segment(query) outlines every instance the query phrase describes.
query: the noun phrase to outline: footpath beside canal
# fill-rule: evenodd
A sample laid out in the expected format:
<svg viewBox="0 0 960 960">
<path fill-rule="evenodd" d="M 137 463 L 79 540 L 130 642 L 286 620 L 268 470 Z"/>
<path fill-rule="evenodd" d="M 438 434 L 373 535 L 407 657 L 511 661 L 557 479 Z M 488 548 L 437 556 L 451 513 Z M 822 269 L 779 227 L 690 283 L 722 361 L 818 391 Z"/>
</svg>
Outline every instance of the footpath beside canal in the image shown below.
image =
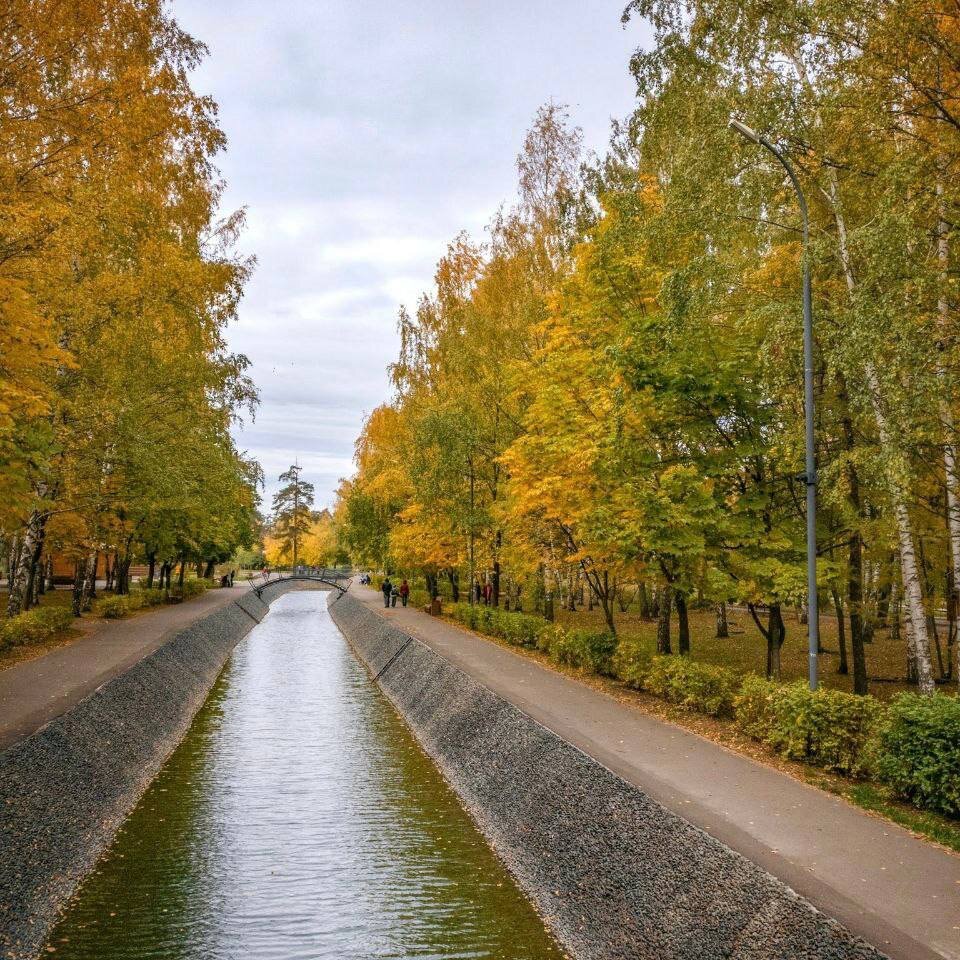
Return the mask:
<svg viewBox="0 0 960 960">
<path fill-rule="evenodd" d="M 675 940 L 665 956 L 714 956 L 705 932 L 737 922 L 738 895 L 771 898 L 751 905 L 760 920 L 766 910 L 768 930 L 744 930 L 745 941 L 766 943 L 771 953 L 757 952 L 750 942 L 729 954 L 722 944 L 716 955 L 791 956 L 779 924 L 797 922 L 798 916 L 736 864 L 738 853 L 850 930 L 893 958 L 960 958 L 960 858 L 784 774 L 656 718 L 491 641 L 413 609 L 384 609 L 378 592 L 354 586 L 348 596 L 330 607 L 348 639 L 375 634 L 384 651 L 399 652 L 403 637 L 412 636 L 458 671 L 463 685 L 491 692 L 655 803 L 647 812 L 668 822 L 636 842 L 652 844 L 646 855 L 661 868 L 661 890 L 607 891 L 604 908 L 619 914 L 613 927 L 632 928 L 622 912 L 637 904 L 648 939 L 672 929 Z M 453 694 L 440 669 L 408 646 L 392 663 L 371 661 L 374 672 L 387 668 L 379 680 L 442 766 L 466 787 L 468 806 L 478 790 L 490 799 L 498 790 L 476 769 L 466 775 L 457 769 L 466 755 L 424 710 L 436 710 L 448 724 L 468 724 L 469 750 L 490 749 L 485 737 L 498 723 L 494 715 L 487 724 L 469 715 L 474 706 L 446 702 Z M 632 861 L 623 875 L 623 857 L 608 849 L 576 882 L 579 890 L 595 885 L 645 882 Z M 525 770 L 512 770 L 508 759 L 487 755 L 502 778 L 518 777 L 517 794 L 546 800 L 542 785 L 523 782 L 523 777 L 547 777 L 549 771 L 527 757 Z M 794 956 L 853 956 L 840 943 L 833 949 L 802 938 L 813 934 L 807 928 L 795 944 Z M 513 855 L 541 828 L 535 818 L 550 815 L 549 803 L 542 811 L 531 809 L 512 824 L 523 836 Z M 623 799 L 604 798 L 595 815 L 611 817 L 622 830 Z M 694 922 L 686 948 L 676 939 L 679 919 L 693 920 L 702 909 L 703 925 Z M 735 853 L 730 861 L 697 839 L 701 831 Z M 549 824 L 558 852 L 568 843 L 560 822 Z M 578 838 L 584 857 L 601 855 L 592 837 Z M 533 869 L 535 884 L 550 872 L 520 864 L 520 870 Z M 696 830 L 676 843 L 684 821 Z M 594 803 L 589 776 L 583 803 Z M 716 902 L 703 897 L 716 884 Z M 591 910 L 591 895 L 584 896 L 583 911 Z M 549 738 L 536 749 L 554 750 Z M 371 616 L 382 622 L 382 630 L 371 626 Z M 501 847 L 515 842 L 500 835 Z"/>
<path fill-rule="evenodd" d="M 98 622 L 89 633 L 36 659 L 0 670 L 0 751 L 35 732 L 48 722 L 65 713 L 103 684 L 129 670 L 138 662 L 162 646 L 180 631 L 239 599 L 249 589 L 248 585 L 238 583 L 235 587 L 211 590 L 185 603 L 157 608 L 133 619 Z"/>
</svg>

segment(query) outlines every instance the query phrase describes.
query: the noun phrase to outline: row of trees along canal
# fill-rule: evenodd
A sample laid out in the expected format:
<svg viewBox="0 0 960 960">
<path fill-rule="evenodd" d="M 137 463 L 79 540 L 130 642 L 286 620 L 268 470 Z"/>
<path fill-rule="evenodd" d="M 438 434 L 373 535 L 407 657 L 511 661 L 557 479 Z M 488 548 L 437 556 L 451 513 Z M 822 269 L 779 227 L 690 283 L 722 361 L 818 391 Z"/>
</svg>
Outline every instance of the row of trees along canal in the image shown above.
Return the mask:
<svg viewBox="0 0 960 960">
<path fill-rule="evenodd" d="M 115 590 L 127 592 L 129 564 L 139 557 L 168 588 L 175 563 L 213 564 L 256 536 L 256 488 L 260 468 L 235 449 L 228 427 L 257 400 L 244 357 L 230 354 L 223 339 L 251 265 L 231 252 L 242 219 L 217 213 L 222 184 L 211 160 L 224 143 L 212 100 L 194 94 L 186 76 L 206 50 L 179 29 L 160 2 L 80 0 L 65 3 L 11 1 L 0 12 L 0 308 L 0 531 L 10 582 L 6 611 L 12 615 L 32 605 L 46 586 L 47 559 L 55 554 L 74 563 L 77 613 L 92 590 L 98 555 L 109 554 Z"/>
<path fill-rule="evenodd" d="M 580 135 L 557 104 L 542 108 L 518 158 L 519 200 L 493 218 L 484 244 L 458 235 L 437 266 L 434 288 L 399 319 L 400 354 L 392 369 L 395 399 L 371 413 L 356 444 L 357 473 L 339 489 L 338 536 L 357 564 L 425 573 L 431 589 L 486 572 L 496 603 L 537 603 L 546 592 L 574 597 L 580 580 L 614 632 L 624 591 L 660 608 L 660 649 L 668 645 L 671 608 L 677 613 L 679 653 L 689 650 L 688 605 L 696 596 L 718 605 L 721 630 L 726 603 L 745 604 L 768 645 L 768 670 L 777 675 L 786 609 L 804 601 L 803 431 L 800 219 L 793 193 L 775 161 L 727 131 L 730 114 L 744 117 L 787 149 L 811 201 L 817 354 L 817 455 L 821 481 L 821 590 L 840 620 L 840 671 L 852 670 L 854 690 L 867 691 L 867 645 L 874 627 L 886 623 L 903 645 L 903 667 L 925 693 L 956 672 L 956 590 L 960 577 L 960 507 L 956 461 L 958 342 L 956 256 L 960 147 L 960 23 L 939 4 L 901 0 L 872 4 L 741 4 L 720 0 L 633 0 L 626 14 L 648 17 L 657 42 L 631 59 L 639 99 L 634 115 L 615 125 L 606 157 L 583 161 Z"/>
</svg>

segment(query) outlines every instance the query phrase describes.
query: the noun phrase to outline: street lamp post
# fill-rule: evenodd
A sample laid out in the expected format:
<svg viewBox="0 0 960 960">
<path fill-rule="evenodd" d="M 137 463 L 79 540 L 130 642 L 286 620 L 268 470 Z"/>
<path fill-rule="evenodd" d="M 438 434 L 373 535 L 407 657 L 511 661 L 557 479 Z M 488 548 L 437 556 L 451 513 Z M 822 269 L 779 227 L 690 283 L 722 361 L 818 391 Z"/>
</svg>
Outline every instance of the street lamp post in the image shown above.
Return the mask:
<svg viewBox="0 0 960 960">
<path fill-rule="evenodd" d="M 803 312 L 804 370 L 806 474 L 808 613 L 808 665 L 810 690 L 816 690 L 818 682 L 819 614 L 816 573 L 817 565 L 816 532 L 816 472 L 814 438 L 814 383 L 812 305 L 809 253 L 809 218 L 805 197 L 795 171 L 785 155 L 764 137 L 732 116 L 728 126 L 751 142 L 768 150 L 784 168 L 796 193 L 802 217 L 803 245 Z"/>
</svg>

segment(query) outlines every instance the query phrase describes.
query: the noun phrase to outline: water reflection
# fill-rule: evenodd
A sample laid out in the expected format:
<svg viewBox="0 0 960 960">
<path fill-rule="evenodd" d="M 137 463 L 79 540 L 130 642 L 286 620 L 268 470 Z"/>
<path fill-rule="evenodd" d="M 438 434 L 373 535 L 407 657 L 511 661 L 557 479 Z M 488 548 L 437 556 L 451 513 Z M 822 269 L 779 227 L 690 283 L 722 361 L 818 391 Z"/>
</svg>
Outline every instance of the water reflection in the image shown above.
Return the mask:
<svg viewBox="0 0 960 960">
<path fill-rule="evenodd" d="M 431 764 L 351 654 L 326 611 L 326 594 L 306 592 L 285 595 L 237 650 L 187 736 L 127 822 L 108 855 L 85 884 L 49 942 L 58 956 L 85 960 L 118 958 L 304 960 L 322 958 L 544 958 L 561 956 L 538 919 Z"/>
</svg>

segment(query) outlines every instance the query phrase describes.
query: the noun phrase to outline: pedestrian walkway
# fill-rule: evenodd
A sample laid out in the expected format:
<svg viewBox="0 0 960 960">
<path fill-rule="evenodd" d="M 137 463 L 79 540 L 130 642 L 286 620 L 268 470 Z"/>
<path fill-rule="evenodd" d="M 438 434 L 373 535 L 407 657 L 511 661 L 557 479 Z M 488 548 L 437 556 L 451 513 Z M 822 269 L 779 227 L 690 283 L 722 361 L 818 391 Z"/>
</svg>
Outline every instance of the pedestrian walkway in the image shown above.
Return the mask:
<svg viewBox="0 0 960 960">
<path fill-rule="evenodd" d="M 193 622 L 239 598 L 249 587 L 239 583 L 233 587 L 215 589 L 185 603 L 161 607 L 127 620 L 107 621 L 95 624 L 83 637 L 37 658 L 0 671 L 0 751 L 37 730 L 51 720 L 67 711 L 107 681 L 123 673 Z"/>
<path fill-rule="evenodd" d="M 548 728 L 672 810 L 772 873 L 823 911 L 898 960 L 937 958 L 960 960 L 960 857 L 915 837 L 899 827 L 869 815 L 843 801 L 683 729 L 657 719 L 516 652 L 412 608 L 384 609 L 380 593 L 354 584 L 350 592 L 380 616 L 384 616 Z"/>
</svg>

